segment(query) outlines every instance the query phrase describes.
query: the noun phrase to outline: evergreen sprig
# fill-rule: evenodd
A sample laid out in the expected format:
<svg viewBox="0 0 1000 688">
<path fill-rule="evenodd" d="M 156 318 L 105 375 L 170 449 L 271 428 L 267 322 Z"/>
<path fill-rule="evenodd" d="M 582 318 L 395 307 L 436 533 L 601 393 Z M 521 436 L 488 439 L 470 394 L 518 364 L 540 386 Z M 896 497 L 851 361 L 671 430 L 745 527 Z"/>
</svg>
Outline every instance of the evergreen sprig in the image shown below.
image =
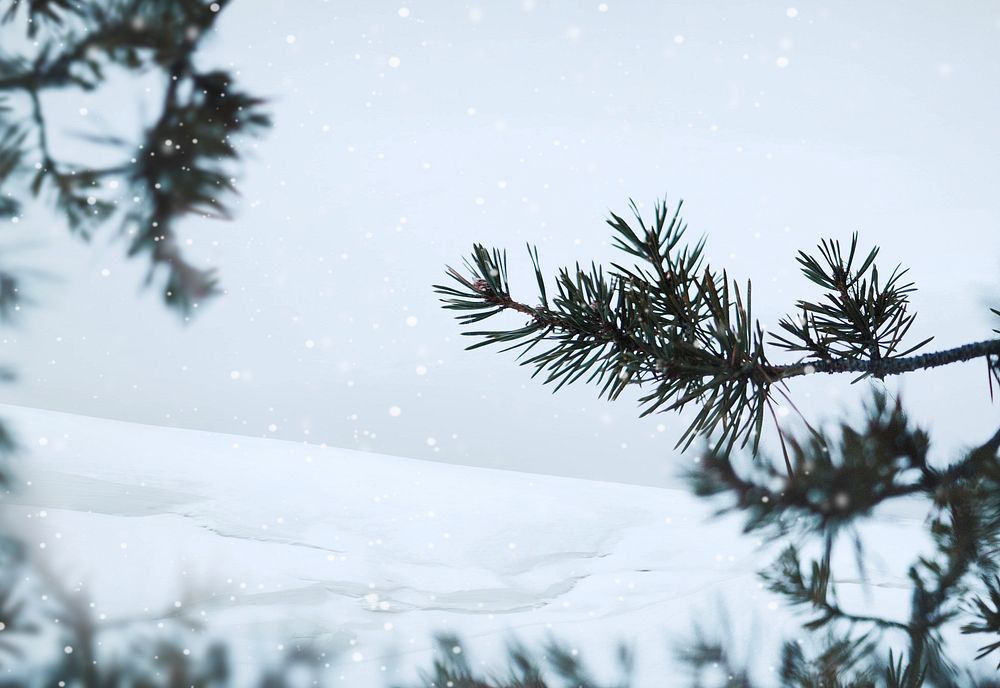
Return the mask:
<svg viewBox="0 0 1000 688">
<path fill-rule="evenodd" d="M 750 311 L 751 284 L 744 290 L 723 271 L 720 275 L 702 264 L 703 241 L 689 247 L 679 245 L 686 229 L 678 211 L 670 215 L 665 203 L 656 205 L 653 225 L 647 226 L 634 205 L 636 228 L 615 214 L 608 223 L 617 231 L 616 246 L 644 262 L 629 268 L 615 264 L 607 275 L 601 267 L 560 269 L 551 302 L 535 249 L 528 247 L 539 288 L 539 304 L 533 307 L 515 300 L 510 293 L 505 254 L 477 244 L 466 266 L 469 277 L 450 267 L 447 274 L 460 286 L 434 285 L 447 309 L 456 310 L 462 325 L 472 325 L 509 309 L 528 317 L 526 325 L 510 330 L 474 330 L 462 334 L 483 338 L 468 349 L 500 343 L 504 351 L 519 350 L 520 364 L 535 367 L 534 376 L 546 371 L 543 383 L 556 383 L 555 389 L 584 378 L 600 385 L 602 396 L 615 400 L 630 383 L 649 389 L 640 399 L 644 415 L 659 411 L 681 411 L 690 406 L 700 407 L 677 444 L 686 448 L 698 437 L 717 433 L 717 449 L 729 451 L 739 439 L 757 449 L 772 381 L 765 372 L 771 368 L 764 354 L 764 332 Z"/>
<path fill-rule="evenodd" d="M 474 668 L 460 638 L 452 634 L 441 634 L 436 639 L 436 650 L 431 669 L 420 673 L 420 682 L 396 688 L 418 688 L 444 687 L 459 688 L 630 688 L 633 684 L 633 672 L 634 658 L 626 646 L 619 646 L 615 654 L 616 664 L 615 678 L 609 683 L 597 679 L 576 652 L 555 641 L 544 642 L 539 651 L 532 651 L 521 643 L 513 642 L 508 646 L 506 667 L 485 671 Z"/>
<path fill-rule="evenodd" d="M 983 577 L 982 582 L 986 590 L 986 596 L 977 596 L 972 599 L 970 611 L 977 619 L 962 626 L 962 632 L 966 634 L 989 634 L 1000 638 L 1000 576 Z M 980 659 L 1000 649 L 1000 639 L 981 646 L 977 659 Z M 996 667 L 1000 671 L 1000 661 Z"/>
<path fill-rule="evenodd" d="M 815 656 L 808 656 L 800 643 L 788 642 L 783 646 L 780 673 L 782 685 L 791 688 L 819 688 L 825 686 L 840 688 L 873 688 L 877 685 L 875 677 L 880 673 L 876 667 L 868 666 L 873 649 L 868 638 L 847 639 L 828 637 Z"/>
<path fill-rule="evenodd" d="M 818 559 L 804 562 L 799 545 L 788 544 L 774 563 L 760 573 L 768 588 L 810 615 L 803 625 L 809 631 L 827 627 L 849 639 L 854 630 L 900 633 L 908 641 L 907 656 L 912 670 L 894 669 L 897 680 L 937 686 L 954 685 L 960 671 L 947 654 L 942 631 L 951 624 L 972 614 L 980 619 L 962 626 L 963 632 L 1000 634 L 999 589 L 995 584 L 1000 558 L 1000 432 L 943 468 L 929 458 L 929 435 L 911 423 L 899 402 L 890 405 L 884 393 L 875 392 L 861 427 L 841 424 L 838 438 L 810 434 L 805 442 L 789 437 L 794 481 L 781 474 L 776 461 L 747 461 L 740 467 L 732 456 L 707 453 L 686 473 L 695 494 L 707 498 L 728 497 L 718 510 L 742 512 L 746 531 L 763 531 L 772 542 L 784 536 L 819 541 L 822 552 Z M 922 500 L 926 508 L 926 522 L 933 549 L 918 556 L 906 571 L 910 586 L 910 611 L 906 617 L 894 618 L 844 608 L 838 600 L 831 556 L 845 534 L 860 558 L 863 554 L 856 526 L 875 517 L 878 506 L 898 499 Z M 989 601 L 975 596 L 976 581 L 984 579 Z M 980 658 L 1000 647 L 992 643 L 983 647 Z"/>
<path fill-rule="evenodd" d="M 637 261 L 631 266 L 613 263 L 608 273 L 597 265 L 561 269 L 556 276 L 556 292 L 550 301 L 536 248 L 528 247 L 539 290 L 537 306 L 514 299 L 507 280 L 506 253 L 476 244 L 464 274 L 449 267 L 446 272 L 458 286 L 433 285 L 446 309 L 455 310 L 461 325 L 470 326 L 509 310 L 527 317 L 527 322 L 511 329 L 465 331 L 465 335 L 482 338 L 468 349 L 494 344 L 516 351 L 521 364 L 531 366 L 557 389 L 578 379 L 599 384 L 601 395 L 615 400 L 629 384 L 644 388 L 639 400 L 644 412 L 696 410 L 676 446 L 686 448 L 698 437 L 713 438 L 715 450 L 727 454 L 738 442 L 757 451 L 766 412 L 774 413 L 775 394 L 787 399 L 786 380 L 806 374 L 851 372 L 878 378 L 983 357 L 990 361 L 992 375 L 1000 376 L 1000 339 L 987 340 L 929 354 L 911 355 L 931 339 L 904 347 L 904 339 L 916 318 L 908 309 L 914 283 L 904 281 L 907 270 L 896 267 L 884 281 L 877 268 L 878 247 L 860 253 L 856 234 L 846 252 L 837 240 L 822 240 L 816 257 L 801 251 L 798 260 L 806 278 L 828 291 L 820 302 L 799 300 L 800 319 L 784 318 L 779 322 L 786 336 L 771 334 L 771 346 L 803 355 L 795 364 L 776 364 L 769 359 L 763 327 L 752 316 L 751 283 L 741 284 L 705 265 L 703 239 L 689 245 L 683 242 L 687 227 L 680 215 L 681 204 L 671 213 L 665 201 L 654 204 L 652 223 L 647 224 L 633 202 L 633 221 L 611 213 L 614 246 Z M 786 455 L 786 470 L 793 470 Z"/>
<path fill-rule="evenodd" d="M 802 640 L 784 643 L 776 673 L 779 683 L 757 680 L 744 662 L 732 656 L 728 645 L 697 629 L 695 641 L 677 647 L 675 657 L 686 669 L 690 680 L 683 684 L 692 688 L 756 688 L 760 686 L 780 685 L 784 688 L 918 688 L 924 679 L 919 669 L 890 653 L 886 662 L 875 659 L 876 644 L 866 637 L 847 639 L 828 634 L 810 653 Z M 471 662 L 460 639 L 453 635 L 438 636 L 436 652 L 430 670 L 423 671 L 418 682 L 408 684 L 405 688 L 595 688 L 607 686 L 627 688 L 633 685 L 630 653 L 619 650 L 618 670 L 610 683 L 596 680 L 581 657 L 556 643 L 548 642 L 533 652 L 520 643 L 512 643 L 508 649 L 505 668 L 480 669 Z M 648 685 L 680 685 L 661 681 Z M 970 681 L 969 686 L 988 685 Z"/>
<path fill-rule="evenodd" d="M 227 198 L 235 193 L 233 177 L 240 155 L 237 143 L 241 137 L 258 135 L 270 125 L 270 118 L 262 109 L 263 99 L 238 89 L 229 70 L 200 68 L 196 56 L 228 1 L 178 0 L 123 0 L 71 3 L 64 0 L 14 0 L 3 14 L 4 29 L 11 34 L 21 26 L 32 40 L 33 53 L 0 53 L 0 216 L 19 216 L 23 209 L 12 193 L 20 181 L 35 198 L 47 192 L 73 232 L 85 239 L 114 218 L 129 238 L 128 255 L 146 255 L 150 262 L 147 284 L 161 270 L 166 273 L 163 298 L 187 317 L 196 305 L 219 291 L 214 271 L 195 266 L 185 257 L 176 236 L 176 223 L 186 216 L 230 218 Z M 163 85 L 157 116 L 148 123 L 140 140 L 128 140 L 112 134 L 83 134 L 82 139 L 118 154 L 119 162 L 104 167 L 66 159 L 52 148 L 42 93 L 60 89 L 99 90 L 115 69 L 137 76 L 160 73 Z"/>
<path fill-rule="evenodd" d="M 778 325 L 789 334 L 790 338 L 773 335 L 773 341 L 780 348 L 825 361 L 868 358 L 873 361 L 908 355 L 930 342 L 933 336 L 897 353 L 898 348 L 914 321 L 915 315 L 908 312 L 909 295 L 916 290 L 912 282 L 901 282 L 908 270 L 896 267 L 884 284 L 880 284 L 878 269 L 875 263 L 880 248 L 874 246 L 856 268 L 858 235 L 854 232 L 846 258 L 838 240 L 822 240 L 819 246 L 820 259 L 800 251 L 798 258 L 803 274 L 811 281 L 827 290 L 823 300 L 817 303 L 801 300 L 796 304 L 801 313 L 798 319 L 783 318 Z"/>
<path fill-rule="evenodd" d="M 889 499 L 927 493 L 952 484 L 952 476 L 958 469 L 942 474 L 928 464 L 929 437 L 924 430 L 913 427 L 900 403 L 890 404 L 885 394 L 876 393 L 868 405 L 864 426 L 858 429 L 847 423 L 841 423 L 837 437 L 812 432 L 803 441 L 791 435 L 784 438 L 789 451 L 792 480 L 774 460 L 740 461 L 738 457 L 717 452 L 705 452 L 685 474 L 695 494 L 704 497 L 731 495 L 734 500 L 720 508 L 720 513 L 737 510 L 744 514 L 746 532 L 763 530 L 772 538 L 789 532 L 826 536 L 840 532 L 862 518 L 870 516 L 878 506 Z"/>
</svg>

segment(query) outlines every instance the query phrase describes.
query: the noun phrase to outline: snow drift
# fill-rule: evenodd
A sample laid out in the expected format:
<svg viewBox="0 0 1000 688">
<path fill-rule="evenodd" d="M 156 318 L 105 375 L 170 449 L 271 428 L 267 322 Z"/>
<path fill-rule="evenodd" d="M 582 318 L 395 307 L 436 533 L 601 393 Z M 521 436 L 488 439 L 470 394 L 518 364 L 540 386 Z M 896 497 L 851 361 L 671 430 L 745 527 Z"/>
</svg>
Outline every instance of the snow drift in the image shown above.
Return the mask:
<svg viewBox="0 0 1000 688">
<path fill-rule="evenodd" d="M 677 672 L 670 649 L 698 621 L 711 627 L 719 601 L 726 603 L 736 624 L 772 630 L 768 615 L 778 615 L 755 577 L 755 540 L 741 535 L 734 521 L 707 521 L 710 508 L 681 489 L 659 489 L 457 466 L 296 443 L 142 425 L 4 405 L 0 411 L 28 449 L 18 461 L 18 491 L 7 507 L 7 517 L 32 548 L 38 548 L 63 581 L 84 584 L 96 613 L 111 621 L 141 612 L 157 617 L 185 609 L 259 659 L 288 639 L 311 639 L 337 656 L 335 671 L 351 685 L 379 685 L 414 675 L 414 668 L 427 664 L 435 632 L 459 634 L 477 659 L 500 661 L 502 644 L 514 636 L 530 644 L 551 636 L 585 652 L 588 662 L 611 662 L 616 642 L 630 642 L 638 652 L 640 676 L 654 677 L 660 686 Z"/>
</svg>

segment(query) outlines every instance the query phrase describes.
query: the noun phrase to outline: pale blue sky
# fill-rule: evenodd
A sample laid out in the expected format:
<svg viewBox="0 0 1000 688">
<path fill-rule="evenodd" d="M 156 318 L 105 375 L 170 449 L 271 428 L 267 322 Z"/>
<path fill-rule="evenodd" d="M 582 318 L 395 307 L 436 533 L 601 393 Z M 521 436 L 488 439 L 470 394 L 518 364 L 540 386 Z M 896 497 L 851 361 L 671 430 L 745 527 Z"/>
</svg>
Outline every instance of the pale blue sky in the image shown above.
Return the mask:
<svg viewBox="0 0 1000 688">
<path fill-rule="evenodd" d="M 992 2 L 746 2 L 364 2 L 237 0 L 227 11 L 205 59 L 236 67 L 245 86 L 270 97 L 276 128 L 256 146 L 241 178 L 242 199 L 234 223 L 188 222 L 182 228 L 194 255 L 218 267 L 229 295 L 208 305 L 187 328 L 140 287 L 144 265 L 124 261 L 124 245 L 111 228 L 85 247 L 37 208 L 8 233 L 12 242 L 30 242 L 18 260 L 48 268 L 60 279 L 36 286 L 41 306 L 4 339 L 0 354 L 23 373 L 19 384 L 3 388 L 0 401 L 142 422 L 301 440 L 453 462 L 661 485 L 678 464 L 672 446 L 684 425 L 672 415 L 641 420 L 628 399 L 609 405 L 584 386 L 552 395 L 504 355 L 463 351 L 457 327 L 429 289 L 478 240 L 510 249 L 515 292 L 535 298 L 523 243 L 538 243 L 544 267 L 614 257 L 604 216 L 625 210 L 629 197 L 647 206 L 664 194 L 685 200 L 692 239 L 707 233 L 710 262 L 754 283 L 755 311 L 769 323 L 814 292 L 797 272 L 794 255 L 824 237 L 860 232 L 863 244 L 882 244 L 885 267 L 907 264 L 918 287 L 914 339 L 934 333 L 941 348 L 990 336 L 986 296 L 1000 290 L 999 93 L 1000 6 Z M 944 448 L 983 439 L 995 429 L 1000 407 L 989 403 L 984 363 L 911 376 L 903 387 L 916 417 L 931 421 Z M 67 128 L 133 127 L 144 106 L 142 94 L 116 87 L 110 102 L 65 93 L 57 99 Z M 844 377 L 793 383 L 798 406 L 814 420 L 857 408 L 864 389 Z"/>
</svg>

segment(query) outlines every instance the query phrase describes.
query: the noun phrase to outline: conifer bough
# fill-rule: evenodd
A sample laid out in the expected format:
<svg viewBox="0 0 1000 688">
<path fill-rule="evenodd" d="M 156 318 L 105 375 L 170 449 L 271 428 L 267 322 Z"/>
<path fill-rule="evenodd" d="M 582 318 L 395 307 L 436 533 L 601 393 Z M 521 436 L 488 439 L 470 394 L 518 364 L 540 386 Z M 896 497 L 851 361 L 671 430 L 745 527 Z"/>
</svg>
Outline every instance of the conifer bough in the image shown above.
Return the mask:
<svg viewBox="0 0 1000 688">
<path fill-rule="evenodd" d="M 897 266 L 886 280 L 876 264 L 878 246 L 861 256 L 855 232 L 846 251 L 838 240 L 822 240 L 816 256 L 801 251 L 797 259 L 805 276 L 826 291 L 820 301 L 797 301 L 797 316 L 780 319 L 780 334 L 766 332 L 752 316 L 750 280 L 744 289 L 724 271 L 714 271 L 704 262 L 704 238 L 692 244 L 681 243 L 687 228 L 680 215 L 681 203 L 671 213 L 665 200 L 655 204 L 652 224 L 647 224 L 633 201 L 633 223 L 613 213 L 607 223 L 615 230 L 614 245 L 634 259 L 632 265 L 613 263 L 609 272 L 599 266 L 562 268 L 556 279 L 556 291 L 550 297 L 535 248 L 528 247 L 539 290 L 539 304 L 532 306 L 513 298 L 508 283 L 506 253 L 475 244 L 464 274 L 448 266 L 447 272 L 457 286 L 433 285 L 447 309 L 456 310 L 462 326 L 469 326 L 508 310 L 527 316 L 529 322 L 515 329 L 472 330 L 462 333 L 481 339 L 468 349 L 494 344 L 518 351 L 521 364 L 531 366 L 557 389 L 581 379 L 601 384 L 601 395 L 614 399 L 631 383 L 649 389 L 640 399 L 645 415 L 658 411 L 679 411 L 692 404 L 699 409 L 676 445 L 687 448 L 696 437 L 717 436 L 714 451 L 728 453 L 740 439 L 757 451 L 766 411 L 774 416 L 773 393 L 788 398 L 786 379 L 818 373 L 855 373 L 878 378 L 985 357 L 991 379 L 1000 382 L 1000 337 L 931 353 L 914 354 L 932 340 L 926 339 L 903 349 L 903 341 L 916 316 L 908 310 L 914 283 L 904 281 L 907 271 Z M 773 363 L 768 355 L 771 347 L 802 356 L 792 364 Z"/>
<path fill-rule="evenodd" d="M 200 50 L 230 0 L 209 3 L 203 0 L 16 0 L 0 4 L 0 176 L 0 219 L 21 217 L 22 209 L 18 196 L 49 194 L 74 234 L 87 240 L 102 226 L 116 218 L 128 240 L 128 256 L 145 255 L 149 261 L 148 284 L 158 272 L 166 272 L 163 299 L 187 318 L 196 306 L 219 292 L 215 270 L 199 267 L 185 256 L 175 225 L 186 216 L 227 219 L 231 216 L 229 198 L 235 195 L 235 164 L 241 157 L 237 142 L 243 137 L 261 135 L 271 124 L 270 116 L 263 110 L 264 100 L 237 87 L 231 71 L 203 68 Z M 52 91 L 96 92 L 119 75 L 159 79 L 161 87 L 155 117 L 144 123 L 141 137 L 131 138 L 92 130 L 77 136 L 116 157 L 110 165 L 93 165 L 91 160 L 71 159 L 55 145 L 44 95 Z M 16 303 L 18 290 L 0 290 L 0 318 L 8 304 Z M 0 279 L 18 280 L 16 275 L 0 270 Z M 14 35 L 25 31 L 28 42 Z"/>
</svg>

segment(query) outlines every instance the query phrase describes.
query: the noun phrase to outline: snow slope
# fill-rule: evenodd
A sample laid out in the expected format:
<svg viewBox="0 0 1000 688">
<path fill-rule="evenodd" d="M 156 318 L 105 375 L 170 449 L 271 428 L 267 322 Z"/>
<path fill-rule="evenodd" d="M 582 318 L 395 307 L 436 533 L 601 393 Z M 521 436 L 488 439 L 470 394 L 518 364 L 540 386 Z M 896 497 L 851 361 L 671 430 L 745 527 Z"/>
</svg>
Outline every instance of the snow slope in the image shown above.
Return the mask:
<svg viewBox="0 0 1000 688">
<path fill-rule="evenodd" d="M 642 675 L 657 677 L 660 686 L 677 670 L 669 656 L 672 640 L 685 635 L 695 620 L 713 619 L 719 600 L 736 605 L 735 620 L 744 627 L 753 615 L 764 635 L 773 630 L 766 598 L 754 576 L 754 543 L 731 521 L 704 522 L 709 509 L 685 492 L 455 466 L 295 443 L 157 427 L 2 405 L 0 413 L 29 449 L 18 472 L 25 485 L 6 509 L 32 545 L 40 547 L 63 579 L 84 582 L 99 613 L 113 619 L 144 609 L 167 615 L 181 599 L 187 611 L 204 615 L 212 629 L 275 654 L 282 638 L 313 638 L 341 656 L 336 670 L 351 685 L 385 685 L 386 676 L 412 676 L 414 665 L 427 665 L 434 632 L 453 631 L 464 637 L 474 656 L 496 661 L 503 643 L 513 636 L 530 641 L 551 634 L 586 652 L 587 659 L 611 658 L 615 641 L 635 643 Z"/>
</svg>

